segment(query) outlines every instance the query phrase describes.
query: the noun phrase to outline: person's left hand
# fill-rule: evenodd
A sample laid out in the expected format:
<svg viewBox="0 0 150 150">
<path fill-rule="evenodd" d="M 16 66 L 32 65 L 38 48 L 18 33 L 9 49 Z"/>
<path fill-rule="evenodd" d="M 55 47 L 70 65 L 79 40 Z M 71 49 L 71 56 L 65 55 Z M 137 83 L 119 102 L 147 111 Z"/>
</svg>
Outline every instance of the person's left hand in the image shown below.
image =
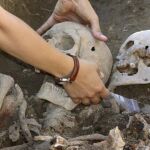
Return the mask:
<svg viewBox="0 0 150 150">
<path fill-rule="evenodd" d="M 90 0 L 58 0 L 58 1 L 55 8 L 53 13 L 52 14 L 48 19 L 37 31 L 40 35 L 47 31 L 47 30 L 55 24 L 60 22 L 67 21 L 72 21 L 81 23 L 85 25 L 88 25 L 91 29 L 93 36 L 98 39 L 102 41 L 107 41 L 107 37 L 102 34 L 100 29 L 99 20 L 98 16 L 97 15 L 91 5 L 89 1 Z"/>
</svg>

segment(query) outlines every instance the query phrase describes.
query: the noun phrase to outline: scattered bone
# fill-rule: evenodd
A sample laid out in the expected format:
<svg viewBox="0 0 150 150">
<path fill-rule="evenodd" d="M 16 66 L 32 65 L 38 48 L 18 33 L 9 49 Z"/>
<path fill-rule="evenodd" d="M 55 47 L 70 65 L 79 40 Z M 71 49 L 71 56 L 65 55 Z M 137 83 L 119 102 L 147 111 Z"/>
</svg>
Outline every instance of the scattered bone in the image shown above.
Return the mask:
<svg viewBox="0 0 150 150">
<path fill-rule="evenodd" d="M 144 135 L 146 139 L 148 139 L 150 135 L 150 126 L 141 114 L 136 114 L 135 116 L 139 122 L 140 121 L 143 125 L 144 123 L 144 126 L 143 130 L 145 134 Z"/>
<path fill-rule="evenodd" d="M 22 133 L 23 131 L 23 134 L 28 142 L 31 142 L 32 140 L 32 136 L 29 129 L 27 124 L 26 121 L 25 115 L 27 107 L 27 103 L 25 99 L 24 100 L 21 105 L 19 111 L 19 117 Z"/>
<path fill-rule="evenodd" d="M 59 105 L 62 107 L 63 107 L 68 110 L 70 110 L 74 109 L 77 105 L 74 103 L 73 102 L 71 99 L 69 99 L 67 94 L 64 89 L 61 88 L 49 82 L 45 82 L 41 87 L 39 93 L 38 91 L 37 97 L 40 99 L 44 99 L 49 101 L 53 101 L 54 104 Z"/>
<path fill-rule="evenodd" d="M 50 141 L 54 138 L 51 136 L 35 136 L 34 139 L 34 141 Z"/>
<path fill-rule="evenodd" d="M 41 124 L 39 124 L 36 120 L 32 118 L 33 119 L 26 119 L 26 122 L 30 131 L 34 132 L 36 135 L 40 135 L 40 131 L 42 127 Z"/>
<path fill-rule="evenodd" d="M 78 147 L 82 145 L 88 144 L 88 141 L 74 141 L 70 140 L 68 144 L 69 147 L 75 146 L 79 146 Z"/>
<path fill-rule="evenodd" d="M 62 137 L 60 136 L 56 136 L 55 140 L 56 140 L 55 144 L 51 147 L 51 149 L 56 150 L 61 149 L 59 148 L 64 149 L 68 146 L 68 141 Z M 52 147 L 53 147 L 53 148 L 52 149 Z"/>
<path fill-rule="evenodd" d="M 0 93 L 0 109 L 1 109 L 4 99 L 11 87 L 13 87 L 14 83 L 14 82 L 13 78 L 7 75 L 1 74 L 0 75 L 0 90 L 1 88 Z"/>
<path fill-rule="evenodd" d="M 20 130 L 20 125 L 19 127 L 18 123 L 14 123 L 13 125 L 9 127 L 9 140 L 10 138 L 12 142 L 14 142 L 18 141 L 20 137 L 20 132 L 19 134 Z"/>
<path fill-rule="evenodd" d="M 123 149 L 125 145 L 125 143 L 122 137 L 120 130 L 119 130 L 117 126 L 115 129 L 110 130 L 108 137 L 106 140 L 99 143 L 97 143 L 93 144 L 99 148 L 99 149 L 106 150 L 123 150 Z"/>
<path fill-rule="evenodd" d="M 136 148 L 136 150 L 150 150 L 150 144 L 149 146 L 145 146 L 145 142 L 144 141 L 140 141 Z"/>
<path fill-rule="evenodd" d="M 102 75 L 104 83 L 106 83 L 110 75 L 113 61 L 111 53 L 109 49 L 105 43 L 97 40 L 93 37 L 89 29 L 86 27 L 82 25 L 76 23 L 70 22 L 63 22 L 65 23 L 61 23 L 57 24 L 44 34 L 44 38 L 51 44 L 55 47 L 60 50 L 64 53 L 69 53 L 73 55 L 75 55 L 82 59 L 84 59 L 90 62 L 96 63 L 98 65 L 99 69 L 99 73 L 100 77 Z M 66 108 L 64 109 L 70 110 L 74 109 L 77 105 L 74 103 L 72 101 L 63 88 L 57 86 L 52 82 L 52 78 L 50 77 L 49 77 L 51 81 L 46 80 L 43 84 L 38 94 L 37 93 L 38 98 L 46 100 L 52 103 L 60 106 Z M 102 71 L 103 75 L 101 74 Z"/>
<path fill-rule="evenodd" d="M 127 125 L 126 126 L 127 129 L 130 127 L 134 119 L 134 116 L 129 116 L 129 121 Z"/>
<path fill-rule="evenodd" d="M 53 105 L 54 104 L 50 104 L 47 106 L 47 110 L 44 115 L 44 121 L 43 119 L 44 128 L 53 128 L 56 132 L 61 133 L 62 133 L 65 128 L 71 128 L 75 127 L 75 117 L 72 115 L 70 111 L 68 111 L 63 108 Z"/>
<path fill-rule="evenodd" d="M 12 117 L 16 111 L 15 109 L 16 109 L 15 97 L 12 95 L 8 95 L 10 96 L 6 96 L 4 99 L 4 101 L 2 107 L 0 111 L 0 126 L 3 127 L 8 119 L 10 119 L 10 117 Z"/>
<path fill-rule="evenodd" d="M 50 149 L 55 150 L 60 149 L 67 147 L 75 147 L 75 146 L 77 147 L 81 145 L 87 144 L 87 141 L 68 141 L 62 137 L 60 136 L 54 136 L 56 137 L 48 136 L 35 136 L 34 139 L 34 141 L 42 141 L 44 142 L 40 145 L 35 146 L 37 147 L 39 150 L 41 145 L 48 145 L 46 146 L 45 146 L 45 150 L 47 146 L 48 147 L 47 149 L 49 149 L 49 146 L 51 148 Z M 50 143 L 53 143 L 51 146 L 50 145 Z"/>
<path fill-rule="evenodd" d="M 50 150 L 50 145 L 51 145 L 49 141 L 45 141 L 47 142 L 39 143 L 34 143 L 32 147 L 29 149 L 27 150 Z"/>
<path fill-rule="evenodd" d="M 0 149 L 1 150 L 25 150 L 29 148 L 27 147 L 31 144 L 25 144 L 16 146 L 5 148 Z"/>
<path fill-rule="evenodd" d="M 91 145 L 87 143 L 85 144 L 84 144 L 80 146 L 70 146 L 65 150 L 98 150 L 96 146 Z"/>
<path fill-rule="evenodd" d="M 81 136 L 74 138 L 73 138 L 68 141 L 102 141 L 107 139 L 108 137 L 101 134 L 92 134 L 90 135 Z"/>
<path fill-rule="evenodd" d="M 9 120 L 7 119 L 12 119 L 9 117 L 12 117 L 18 110 L 18 106 L 20 106 L 23 100 L 23 94 L 21 88 L 16 84 L 14 88 L 12 88 L 11 92 L 10 90 L 10 95 L 6 96 L 5 96 L 4 100 L 0 113 L 1 126 L 5 125 L 5 122 Z"/>
<path fill-rule="evenodd" d="M 41 125 L 34 119 L 26 119 L 25 116 L 26 111 L 27 107 L 27 103 L 25 99 L 22 91 L 20 87 L 16 84 L 15 87 L 16 91 L 16 95 L 17 99 L 16 101 L 18 106 L 20 106 L 19 109 L 19 117 L 21 128 L 22 131 L 25 137 L 28 142 L 31 142 L 32 138 L 32 136 L 30 132 L 31 131 L 37 134 L 38 136 L 40 133 Z"/>
<path fill-rule="evenodd" d="M 37 126 L 39 128 L 43 127 L 40 125 L 42 124 L 40 124 L 33 118 L 29 119 L 26 119 L 27 124 L 30 125 Z"/>
<path fill-rule="evenodd" d="M 92 123 L 93 121 L 93 124 L 98 122 L 98 121 L 102 114 L 104 110 L 102 106 L 99 104 L 97 105 L 92 105 L 81 108 L 80 113 L 79 111 L 78 119 L 80 123 L 81 124 L 92 125 L 90 124 L 89 123 L 89 118 Z"/>
<path fill-rule="evenodd" d="M 16 98 L 16 102 L 17 106 L 20 106 L 24 100 L 24 96 L 22 91 L 19 85 L 17 84 L 15 84 L 15 88 L 16 92 L 15 90 L 16 94 L 15 92 Z"/>
<path fill-rule="evenodd" d="M 123 148 L 125 145 L 125 143 L 122 137 L 121 132 L 118 128 L 117 126 L 115 129 L 110 130 L 110 131 L 107 141 L 110 145 L 111 144 L 110 148 L 111 146 L 111 150 L 123 150 Z"/>
</svg>

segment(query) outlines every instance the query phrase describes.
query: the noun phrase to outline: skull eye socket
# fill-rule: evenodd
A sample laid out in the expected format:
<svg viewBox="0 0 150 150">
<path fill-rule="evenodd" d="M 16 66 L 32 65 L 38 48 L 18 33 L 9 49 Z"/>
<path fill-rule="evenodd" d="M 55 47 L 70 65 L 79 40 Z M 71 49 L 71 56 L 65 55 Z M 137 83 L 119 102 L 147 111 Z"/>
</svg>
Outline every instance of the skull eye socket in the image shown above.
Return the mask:
<svg viewBox="0 0 150 150">
<path fill-rule="evenodd" d="M 68 50 L 72 49 L 75 44 L 75 42 L 73 38 L 69 35 L 65 34 L 67 35 L 62 35 L 64 36 L 60 37 L 60 39 L 55 45 L 55 47 L 61 50 L 67 51 Z"/>
<path fill-rule="evenodd" d="M 134 44 L 134 41 L 131 41 L 127 42 L 127 43 L 125 47 L 127 49 L 131 48 Z"/>
</svg>

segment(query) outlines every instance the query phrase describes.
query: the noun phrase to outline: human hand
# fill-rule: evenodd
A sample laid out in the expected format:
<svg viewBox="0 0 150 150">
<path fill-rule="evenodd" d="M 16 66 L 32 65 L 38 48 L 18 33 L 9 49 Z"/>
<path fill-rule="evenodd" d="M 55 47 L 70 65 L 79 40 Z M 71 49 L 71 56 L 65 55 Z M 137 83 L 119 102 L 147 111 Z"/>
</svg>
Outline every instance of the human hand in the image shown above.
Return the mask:
<svg viewBox="0 0 150 150">
<path fill-rule="evenodd" d="M 64 87 L 69 96 L 70 96 L 75 103 L 81 103 L 85 105 L 93 104 L 97 104 L 100 102 L 100 98 L 103 97 L 107 96 L 109 92 L 106 88 L 101 79 L 99 74 L 98 73 L 97 65 L 88 62 L 84 60 L 80 60 L 80 69 L 76 79 L 73 83 L 67 83 Z"/>
<path fill-rule="evenodd" d="M 60 22 L 67 21 L 72 21 L 81 23 L 85 25 L 88 25 L 91 29 L 93 36 L 98 39 L 102 41 L 107 41 L 107 37 L 102 34 L 100 29 L 99 20 L 98 16 L 97 15 L 91 5 L 89 1 L 90 0 L 58 0 L 58 1 L 55 8 L 53 13 L 52 14 L 48 19 L 37 31 L 40 35 L 47 31 L 47 30 L 55 24 Z"/>
</svg>

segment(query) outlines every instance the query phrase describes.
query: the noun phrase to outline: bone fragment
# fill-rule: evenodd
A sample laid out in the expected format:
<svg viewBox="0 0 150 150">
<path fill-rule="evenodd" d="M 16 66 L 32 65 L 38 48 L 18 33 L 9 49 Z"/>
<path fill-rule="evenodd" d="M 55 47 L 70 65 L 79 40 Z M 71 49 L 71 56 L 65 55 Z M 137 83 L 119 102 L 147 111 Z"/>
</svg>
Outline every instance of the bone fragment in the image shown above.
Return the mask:
<svg viewBox="0 0 150 150">
<path fill-rule="evenodd" d="M 90 135 L 81 136 L 74 138 L 68 140 L 70 141 L 102 141 L 107 139 L 108 137 L 101 134 L 92 134 Z"/>
<path fill-rule="evenodd" d="M 9 127 L 9 140 L 10 138 L 12 142 L 15 142 L 19 140 L 20 136 L 20 128 L 18 124 L 16 123 L 13 124 L 13 125 Z"/>
<path fill-rule="evenodd" d="M 0 149 L 1 150 L 26 150 L 28 148 L 29 144 L 25 144 L 21 145 L 10 147 Z"/>
<path fill-rule="evenodd" d="M 23 131 L 23 134 L 28 142 L 31 142 L 32 140 L 32 136 L 28 127 L 25 116 L 26 111 L 27 107 L 27 103 L 25 99 L 24 100 L 21 105 L 19 111 L 19 117 L 22 133 Z"/>
<path fill-rule="evenodd" d="M 115 129 L 110 130 L 109 134 L 106 140 L 101 142 L 95 143 L 94 142 L 94 146 L 98 147 L 97 148 L 97 149 L 108 150 L 123 150 L 125 145 L 125 142 L 124 142 L 120 131 L 117 126 Z"/>
<path fill-rule="evenodd" d="M 59 107 L 53 104 L 49 104 L 47 107 L 47 111 L 44 114 L 43 125 L 44 123 L 44 128 L 53 128 L 56 132 L 61 133 L 64 131 L 64 128 L 71 128 L 75 127 L 75 123 L 76 121 L 74 115 L 72 115 L 70 111 L 68 111 L 65 109 L 61 107 Z"/>
<path fill-rule="evenodd" d="M 129 116 L 129 120 L 127 125 L 126 126 L 127 129 L 130 127 L 134 119 L 134 116 Z"/>
<path fill-rule="evenodd" d="M 56 136 L 55 139 L 56 142 L 50 147 L 50 150 L 57 150 L 62 149 L 62 150 L 67 148 L 68 144 L 68 141 L 64 138 L 60 136 Z"/>
<path fill-rule="evenodd" d="M 78 105 L 74 103 L 73 102 L 72 100 L 68 98 L 68 96 L 65 91 L 66 90 L 59 88 L 61 87 L 56 86 L 53 84 L 49 82 L 45 82 L 40 89 L 40 90 L 37 95 L 38 98 L 40 99 L 44 99 L 49 101 L 56 105 L 61 105 L 59 106 L 66 108 L 64 109 L 71 110 L 73 109 Z"/>
<path fill-rule="evenodd" d="M 145 134 L 146 135 L 144 135 L 146 139 L 149 137 L 150 133 L 150 126 L 141 114 L 136 114 L 135 116 L 139 122 L 140 121 L 143 125 L 144 123 L 144 127 L 143 130 Z"/>
<path fill-rule="evenodd" d="M 17 106 L 20 106 L 24 100 L 24 96 L 22 90 L 18 84 L 15 84 L 15 85 L 16 94 L 15 92 L 16 97 L 16 102 Z"/>
<path fill-rule="evenodd" d="M 12 86 L 13 88 L 14 82 L 13 78 L 7 75 L 1 74 L 0 75 L 0 90 L 1 88 L 0 93 L 0 109 L 1 109 L 4 99 L 6 95 L 10 89 Z"/>
<path fill-rule="evenodd" d="M 54 138 L 51 136 L 35 136 L 34 139 L 34 141 L 50 141 Z"/>
<path fill-rule="evenodd" d="M 12 95 L 8 95 L 10 96 L 6 96 L 4 99 L 4 100 L 0 113 L 0 120 L 3 121 L 1 120 L 5 121 L 3 120 L 7 119 L 7 117 L 13 116 L 13 115 L 15 111 L 15 107 L 16 109 L 15 104 L 16 106 L 15 101 L 15 97 Z"/>
</svg>

